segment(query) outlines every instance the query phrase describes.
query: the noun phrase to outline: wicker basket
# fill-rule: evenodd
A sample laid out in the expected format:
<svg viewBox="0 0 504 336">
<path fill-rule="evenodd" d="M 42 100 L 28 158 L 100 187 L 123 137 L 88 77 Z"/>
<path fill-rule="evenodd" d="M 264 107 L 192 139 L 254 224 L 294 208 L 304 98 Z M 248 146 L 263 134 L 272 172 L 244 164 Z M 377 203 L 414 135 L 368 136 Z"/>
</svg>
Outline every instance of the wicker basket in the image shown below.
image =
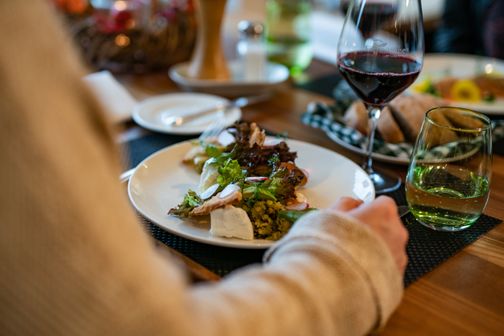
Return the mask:
<svg viewBox="0 0 504 336">
<path fill-rule="evenodd" d="M 174 64 L 188 60 L 191 56 L 196 41 L 197 29 L 195 12 L 192 0 L 156 0 L 140 0 L 126 1 L 109 1 L 110 6 L 102 7 L 93 6 L 93 0 L 79 13 L 64 11 L 68 20 L 70 30 L 82 52 L 84 59 L 93 67 L 99 70 L 108 70 L 118 73 L 142 73 L 163 70 Z"/>
</svg>

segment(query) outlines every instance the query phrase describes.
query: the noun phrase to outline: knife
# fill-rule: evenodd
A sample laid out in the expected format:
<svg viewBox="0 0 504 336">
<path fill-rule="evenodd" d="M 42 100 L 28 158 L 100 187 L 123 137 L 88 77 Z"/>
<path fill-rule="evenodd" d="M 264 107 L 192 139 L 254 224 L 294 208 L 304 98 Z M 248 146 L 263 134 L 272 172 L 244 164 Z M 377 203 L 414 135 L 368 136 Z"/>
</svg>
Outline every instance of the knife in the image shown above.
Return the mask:
<svg viewBox="0 0 504 336">
<path fill-rule="evenodd" d="M 266 93 L 261 95 L 251 96 L 245 96 L 234 99 L 218 105 L 195 112 L 187 115 L 181 116 L 171 116 L 163 118 L 163 122 L 168 125 L 173 127 L 177 127 L 206 115 L 212 114 L 216 112 L 221 110 L 225 110 L 235 108 L 241 108 L 253 104 L 265 101 L 272 97 L 272 93 Z"/>
<path fill-rule="evenodd" d="M 130 168 L 132 169 L 127 170 L 120 174 L 119 179 L 120 182 L 123 183 L 128 182 L 129 179 L 133 174 L 136 168 L 136 167 L 134 168 Z"/>
</svg>

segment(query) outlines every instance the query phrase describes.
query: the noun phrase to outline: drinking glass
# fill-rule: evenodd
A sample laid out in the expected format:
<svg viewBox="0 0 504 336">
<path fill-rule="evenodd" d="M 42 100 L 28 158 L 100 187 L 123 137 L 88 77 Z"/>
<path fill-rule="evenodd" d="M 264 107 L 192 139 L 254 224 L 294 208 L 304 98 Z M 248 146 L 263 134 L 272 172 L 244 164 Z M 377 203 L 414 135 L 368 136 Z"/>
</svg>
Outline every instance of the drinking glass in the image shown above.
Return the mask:
<svg viewBox="0 0 504 336">
<path fill-rule="evenodd" d="M 312 49 L 310 41 L 311 27 L 310 19 L 311 11 L 311 0 L 266 0 L 266 36 L 268 59 L 273 62 L 282 64 L 289 68 L 290 74 L 294 77 L 299 76 L 310 65 L 312 58 Z"/>
<path fill-rule="evenodd" d="M 435 230 L 444 231 L 458 231 L 468 228 L 479 218 L 485 207 L 488 199 L 490 186 L 492 151 L 491 124 L 489 119 L 483 114 L 466 109 L 454 107 L 438 107 L 428 111 L 425 116 L 422 127 L 414 148 L 406 179 L 406 197 L 411 212 L 420 223 Z"/>
<path fill-rule="evenodd" d="M 424 50 L 423 20 L 420 0 L 353 0 L 349 6 L 338 44 L 338 54 L 337 65 L 341 74 L 368 109 L 369 127 L 367 149 L 367 157 L 363 167 L 373 181 L 377 193 L 383 193 L 397 189 L 402 181 L 397 177 L 389 176 L 374 170 L 372 164 L 372 154 L 376 128 L 382 110 L 388 102 L 401 93 L 414 82 L 422 67 Z"/>
</svg>

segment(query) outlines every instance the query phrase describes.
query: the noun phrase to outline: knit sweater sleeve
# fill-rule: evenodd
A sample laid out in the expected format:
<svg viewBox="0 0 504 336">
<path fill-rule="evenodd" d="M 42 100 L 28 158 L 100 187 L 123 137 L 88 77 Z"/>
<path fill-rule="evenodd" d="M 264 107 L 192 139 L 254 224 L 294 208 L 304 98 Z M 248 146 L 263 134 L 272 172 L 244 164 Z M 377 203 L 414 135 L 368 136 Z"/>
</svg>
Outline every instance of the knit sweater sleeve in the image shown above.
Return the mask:
<svg viewBox="0 0 504 336">
<path fill-rule="evenodd" d="M 197 289 L 194 294 L 200 301 L 199 309 L 203 311 L 205 316 L 220 316 L 231 303 L 238 304 L 240 310 L 233 312 L 247 319 L 247 335 L 359 335 L 381 328 L 398 304 L 402 295 L 402 278 L 393 259 L 382 240 L 361 224 L 341 213 L 325 210 L 310 213 L 297 222 L 288 235 L 266 253 L 264 266 L 237 272 L 216 286 Z M 228 321 L 230 325 L 223 324 L 215 325 L 219 330 L 216 335 L 231 334 L 239 325 L 235 317 Z"/>
<path fill-rule="evenodd" d="M 308 335 L 363 334 L 381 326 L 398 303 L 402 293 L 401 276 L 383 242 L 365 227 L 340 213 L 321 211 L 307 215 L 293 227 L 289 234 L 269 251 L 263 265 L 256 265 L 237 271 L 218 283 L 191 286 L 175 262 L 167 261 L 159 257 L 138 221 L 118 181 L 119 158 L 101 108 L 80 81 L 84 72 L 74 51 L 45 1 L 0 2 L 0 30 L 4 32 L 0 57 L 0 163 L 0 275 L 0 334 L 11 335 L 230 335 Z"/>
</svg>

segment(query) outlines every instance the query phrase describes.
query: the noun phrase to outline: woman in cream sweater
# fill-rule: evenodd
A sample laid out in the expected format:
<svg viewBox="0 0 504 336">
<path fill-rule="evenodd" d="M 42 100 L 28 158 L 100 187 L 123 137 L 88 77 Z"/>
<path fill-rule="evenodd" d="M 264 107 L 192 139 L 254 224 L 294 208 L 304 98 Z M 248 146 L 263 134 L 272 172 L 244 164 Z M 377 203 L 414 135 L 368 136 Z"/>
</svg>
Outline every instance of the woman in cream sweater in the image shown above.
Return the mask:
<svg viewBox="0 0 504 336">
<path fill-rule="evenodd" d="M 364 334 L 381 327 L 399 303 L 402 293 L 402 275 L 406 263 L 405 244 L 407 239 L 393 203 L 389 198 L 380 198 L 365 207 L 353 199 L 342 199 L 333 208 L 312 213 L 300 220 L 285 238 L 268 251 L 263 265 L 250 267 L 236 272 L 219 282 L 191 286 L 175 262 L 167 261 L 158 255 L 136 218 L 118 182 L 119 162 L 109 128 L 98 105 L 82 83 L 83 69 L 47 4 L 43 1 L 0 1 L 0 26 L 3 33 L 0 57 L 0 186 L 0 335 L 302 335 L 355 335 Z"/>
</svg>

